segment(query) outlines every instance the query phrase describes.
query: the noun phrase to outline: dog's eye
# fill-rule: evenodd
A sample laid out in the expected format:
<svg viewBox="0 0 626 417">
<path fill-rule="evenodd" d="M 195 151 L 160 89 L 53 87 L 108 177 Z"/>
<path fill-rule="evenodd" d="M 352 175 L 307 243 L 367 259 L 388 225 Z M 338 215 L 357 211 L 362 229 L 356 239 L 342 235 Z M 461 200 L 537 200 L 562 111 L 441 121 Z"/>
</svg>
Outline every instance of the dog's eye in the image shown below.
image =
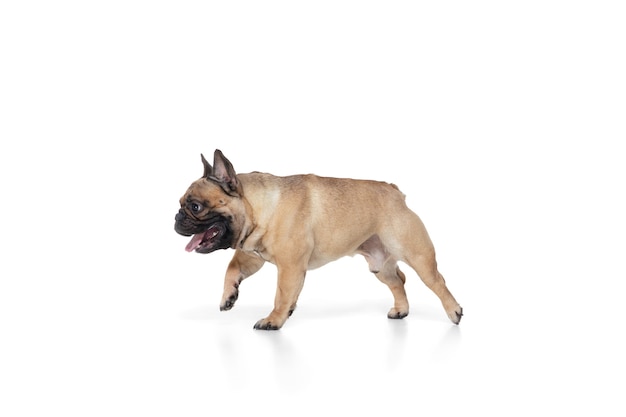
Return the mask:
<svg viewBox="0 0 626 417">
<path fill-rule="evenodd" d="M 201 211 L 202 211 L 203 208 L 201 204 L 195 203 L 191 203 L 190 206 L 190 208 L 193 213 L 197 213 Z"/>
</svg>

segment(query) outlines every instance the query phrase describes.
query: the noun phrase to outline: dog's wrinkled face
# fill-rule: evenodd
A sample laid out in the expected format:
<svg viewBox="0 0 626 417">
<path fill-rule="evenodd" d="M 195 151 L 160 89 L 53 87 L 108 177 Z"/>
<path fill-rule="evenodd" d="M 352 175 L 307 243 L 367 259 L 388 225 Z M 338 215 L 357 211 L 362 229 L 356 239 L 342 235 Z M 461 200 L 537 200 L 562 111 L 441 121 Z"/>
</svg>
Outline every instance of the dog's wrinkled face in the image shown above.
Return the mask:
<svg viewBox="0 0 626 417">
<path fill-rule="evenodd" d="M 194 250 L 199 253 L 209 253 L 218 249 L 224 249 L 232 247 L 234 236 L 232 228 L 232 216 L 228 213 L 227 206 L 228 199 L 232 198 L 225 193 L 220 186 L 207 179 L 203 178 L 193 183 L 185 194 L 180 200 L 181 207 L 175 218 L 175 231 L 184 236 L 193 236 L 185 249 L 190 252 Z"/>
<path fill-rule="evenodd" d="M 201 157 L 204 168 L 203 177 L 192 183 L 180 201 L 181 208 L 175 217 L 175 231 L 184 236 L 193 236 L 185 249 L 190 252 L 209 253 L 219 249 L 225 249 L 233 247 L 240 225 L 235 224 L 231 205 L 236 207 L 242 193 L 241 187 L 231 163 L 223 155 L 220 150 L 216 150 L 214 156 L 214 166 L 210 165 L 202 155 Z"/>
</svg>

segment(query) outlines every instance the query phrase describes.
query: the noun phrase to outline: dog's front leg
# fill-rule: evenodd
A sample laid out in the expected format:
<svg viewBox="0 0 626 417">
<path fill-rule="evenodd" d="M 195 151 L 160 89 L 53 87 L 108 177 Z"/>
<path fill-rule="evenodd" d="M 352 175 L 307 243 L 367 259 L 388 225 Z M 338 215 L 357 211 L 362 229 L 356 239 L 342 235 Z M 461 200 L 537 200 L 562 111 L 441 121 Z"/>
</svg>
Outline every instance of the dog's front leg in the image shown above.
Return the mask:
<svg viewBox="0 0 626 417">
<path fill-rule="evenodd" d="M 224 290 L 220 306 L 221 311 L 229 310 L 234 306 L 239 294 L 239 286 L 242 281 L 256 272 L 262 267 L 265 261 L 257 255 L 247 253 L 237 249 L 234 256 L 230 262 L 225 275 L 224 286 Z"/>
<path fill-rule="evenodd" d="M 281 328 L 287 319 L 293 312 L 296 307 L 296 303 L 303 286 L 306 272 L 306 268 L 302 267 L 280 267 L 278 264 L 278 284 L 275 299 L 274 308 L 268 317 L 260 320 L 254 325 L 254 329 L 265 330 L 277 330 Z"/>
</svg>

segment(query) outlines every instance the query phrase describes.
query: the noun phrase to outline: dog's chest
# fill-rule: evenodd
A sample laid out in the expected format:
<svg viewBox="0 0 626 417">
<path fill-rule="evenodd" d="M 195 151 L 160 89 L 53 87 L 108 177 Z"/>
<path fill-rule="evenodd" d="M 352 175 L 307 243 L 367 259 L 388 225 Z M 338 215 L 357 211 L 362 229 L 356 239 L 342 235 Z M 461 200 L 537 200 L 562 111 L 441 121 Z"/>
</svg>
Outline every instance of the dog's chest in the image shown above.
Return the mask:
<svg viewBox="0 0 626 417">
<path fill-rule="evenodd" d="M 267 251 L 255 249 L 251 253 L 264 260 L 265 261 L 272 263 L 273 263 L 273 259 L 272 258 Z"/>
</svg>

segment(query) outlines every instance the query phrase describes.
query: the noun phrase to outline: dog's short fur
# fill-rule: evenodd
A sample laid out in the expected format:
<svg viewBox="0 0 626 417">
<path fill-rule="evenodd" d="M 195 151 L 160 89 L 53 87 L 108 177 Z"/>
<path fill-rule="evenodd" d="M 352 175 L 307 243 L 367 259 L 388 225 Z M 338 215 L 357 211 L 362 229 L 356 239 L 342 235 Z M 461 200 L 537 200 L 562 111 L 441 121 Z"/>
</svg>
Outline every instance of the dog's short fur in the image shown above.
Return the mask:
<svg viewBox="0 0 626 417">
<path fill-rule="evenodd" d="M 237 299 L 240 283 L 268 262 L 275 264 L 278 272 L 278 284 L 273 311 L 254 325 L 255 329 L 275 330 L 281 328 L 294 309 L 304 283 L 306 271 L 348 255 L 362 254 L 368 262 L 370 271 L 391 289 L 395 304 L 388 313 L 388 318 L 401 319 L 409 314 L 409 305 L 404 287 L 405 279 L 396 262 L 401 261 L 411 266 L 430 289 L 439 297 L 448 316 L 457 325 L 462 317 L 462 309 L 450 292 L 437 268 L 434 248 L 422 222 L 405 204 L 405 197 L 395 185 L 377 181 L 331 178 L 308 175 L 280 177 L 265 173 L 236 174 L 231 163 L 216 149 L 212 167 L 203 156 L 204 176 L 192 183 L 180 201 L 181 208 L 175 217 L 175 231 L 182 235 L 193 236 L 185 250 L 206 253 L 219 249 L 234 248 L 235 252 L 226 272 L 220 310 L 230 310 Z"/>
</svg>

